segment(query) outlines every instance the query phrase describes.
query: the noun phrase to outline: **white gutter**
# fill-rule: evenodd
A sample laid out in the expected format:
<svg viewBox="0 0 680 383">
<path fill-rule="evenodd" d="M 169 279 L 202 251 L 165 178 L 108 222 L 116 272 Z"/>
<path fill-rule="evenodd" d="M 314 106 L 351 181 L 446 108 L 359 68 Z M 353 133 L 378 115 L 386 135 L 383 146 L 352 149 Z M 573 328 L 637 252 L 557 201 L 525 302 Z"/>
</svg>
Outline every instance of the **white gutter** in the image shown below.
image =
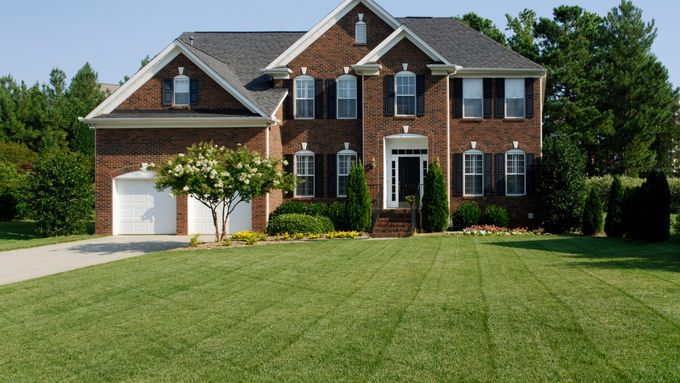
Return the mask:
<svg viewBox="0 0 680 383">
<path fill-rule="evenodd" d="M 99 118 L 87 119 L 79 117 L 79 121 L 89 125 L 94 128 L 103 129 L 111 128 L 128 129 L 159 128 L 236 128 L 267 127 L 275 122 L 268 118 L 254 117 L 249 118 L 245 117 L 197 117 L 189 118 L 185 117 L 165 118 Z"/>
</svg>

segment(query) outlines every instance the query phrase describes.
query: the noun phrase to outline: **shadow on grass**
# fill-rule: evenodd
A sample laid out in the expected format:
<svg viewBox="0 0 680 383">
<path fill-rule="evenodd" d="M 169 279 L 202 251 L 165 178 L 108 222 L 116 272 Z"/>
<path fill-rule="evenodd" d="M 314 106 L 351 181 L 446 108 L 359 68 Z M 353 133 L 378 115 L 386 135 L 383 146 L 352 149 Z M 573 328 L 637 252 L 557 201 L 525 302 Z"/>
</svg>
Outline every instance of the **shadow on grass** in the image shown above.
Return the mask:
<svg viewBox="0 0 680 383">
<path fill-rule="evenodd" d="M 39 236 L 35 233 L 36 225 L 35 221 L 6 221 L 4 222 L 0 222 L 0 240 L 17 240 L 21 241 L 38 239 L 44 237 Z M 88 222 L 86 230 L 88 234 L 93 235 L 95 231 L 95 226 L 94 222 Z"/>
<path fill-rule="evenodd" d="M 518 241 L 496 242 L 491 245 L 510 248 L 541 251 L 561 256 L 570 259 L 569 266 L 608 269 L 629 269 L 660 270 L 674 272 L 680 272 L 680 234 L 674 234 L 669 242 L 655 243 L 649 243 L 617 239 L 568 236 L 546 239 Z"/>
<path fill-rule="evenodd" d="M 106 255 L 129 252 L 134 253 L 142 253 L 144 254 L 171 250 L 186 247 L 188 243 L 169 237 L 168 241 L 151 240 L 147 241 L 133 241 L 117 242 L 95 243 L 88 243 L 76 245 L 71 247 L 72 251 L 84 254 L 95 254 Z"/>
</svg>

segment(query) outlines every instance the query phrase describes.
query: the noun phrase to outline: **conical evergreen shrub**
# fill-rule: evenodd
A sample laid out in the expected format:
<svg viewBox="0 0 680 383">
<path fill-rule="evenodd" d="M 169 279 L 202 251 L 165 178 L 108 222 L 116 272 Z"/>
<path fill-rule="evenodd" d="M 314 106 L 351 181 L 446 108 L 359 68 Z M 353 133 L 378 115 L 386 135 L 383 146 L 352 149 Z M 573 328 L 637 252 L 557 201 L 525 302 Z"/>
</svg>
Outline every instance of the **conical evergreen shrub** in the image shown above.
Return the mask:
<svg viewBox="0 0 680 383">
<path fill-rule="evenodd" d="M 607 216 L 605 222 L 605 231 L 608 237 L 622 237 L 625 233 L 625 228 L 623 220 L 623 215 L 624 193 L 622 183 L 619 177 L 615 176 L 611 185 L 609 197 Z"/>
<path fill-rule="evenodd" d="M 423 229 L 428 232 L 443 232 L 447 230 L 449 225 L 449 202 L 445 178 L 438 163 L 433 161 L 429 166 L 427 175 L 425 179 L 423 200 L 422 201 L 422 211 Z"/>
<path fill-rule="evenodd" d="M 582 233 L 585 235 L 594 235 L 602 231 L 603 220 L 602 215 L 603 211 L 602 202 L 599 195 L 595 189 L 591 189 L 586 201 L 583 213 L 582 226 Z"/>
<path fill-rule="evenodd" d="M 668 240 L 670 236 L 670 191 L 666 175 L 662 172 L 658 172 L 649 173 L 644 187 L 644 200 L 643 204 L 644 220 L 644 225 L 642 229 L 643 239 L 650 242 L 659 242 Z"/>
<path fill-rule="evenodd" d="M 372 213 L 371 208 L 371 200 L 363 165 L 360 161 L 357 165 L 352 166 L 348 181 L 348 187 L 347 196 L 345 204 L 345 213 L 347 228 L 348 230 L 365 232 L 370 230 Z"/>
</svg>

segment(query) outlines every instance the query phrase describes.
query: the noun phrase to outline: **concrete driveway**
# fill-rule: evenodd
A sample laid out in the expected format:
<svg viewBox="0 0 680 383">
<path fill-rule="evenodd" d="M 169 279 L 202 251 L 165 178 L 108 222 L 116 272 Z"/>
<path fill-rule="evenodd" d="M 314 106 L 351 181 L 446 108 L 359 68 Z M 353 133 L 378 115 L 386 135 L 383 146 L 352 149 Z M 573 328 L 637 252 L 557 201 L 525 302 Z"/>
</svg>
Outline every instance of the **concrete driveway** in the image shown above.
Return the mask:
<svg viewBox="0 0 680 383">
<path fill-rule="evenodd" d="M 74 242 L 24 249 L 0 252 L 0 285 L 8 284 L 100 264 L 150 253 L 174 249 L 187 246 L 189 241 L 189 237 L 177 236 L 119 236 L 115 237 L 106 237 Z"/>
</svg>

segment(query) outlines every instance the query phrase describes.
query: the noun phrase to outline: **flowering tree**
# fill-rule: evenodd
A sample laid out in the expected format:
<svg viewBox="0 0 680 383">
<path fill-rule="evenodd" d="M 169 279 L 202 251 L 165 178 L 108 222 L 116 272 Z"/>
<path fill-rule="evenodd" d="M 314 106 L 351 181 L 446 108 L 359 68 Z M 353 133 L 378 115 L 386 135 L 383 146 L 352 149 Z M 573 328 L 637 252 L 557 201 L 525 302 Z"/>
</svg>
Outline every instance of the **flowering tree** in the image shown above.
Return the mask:
<svg viewBox="0 0 680 383">
<path fill-rule="evenodd" d="M 257 152 L 251 152 L 245 147 L 240 147 L 236 150 L 231 150 L 208 143 L 199 143 L 188 148 L 186 154 L 181 153 L 161 165 L 151 167 L 157 172 L 156 185 L 157 190 L 171 189 L 173 194 L 192 196 L 211 210 L 215 231 L 215 239 L 218 243 L 226 238 L 227 230 L 227 222 L 231 214 L 240 203 L 247 203 L 274 190 L 291 191 L 294 187 L 293 175 L 283 173 L 281 168 L 286 162 L 262 157 Z"/>
</svg>

